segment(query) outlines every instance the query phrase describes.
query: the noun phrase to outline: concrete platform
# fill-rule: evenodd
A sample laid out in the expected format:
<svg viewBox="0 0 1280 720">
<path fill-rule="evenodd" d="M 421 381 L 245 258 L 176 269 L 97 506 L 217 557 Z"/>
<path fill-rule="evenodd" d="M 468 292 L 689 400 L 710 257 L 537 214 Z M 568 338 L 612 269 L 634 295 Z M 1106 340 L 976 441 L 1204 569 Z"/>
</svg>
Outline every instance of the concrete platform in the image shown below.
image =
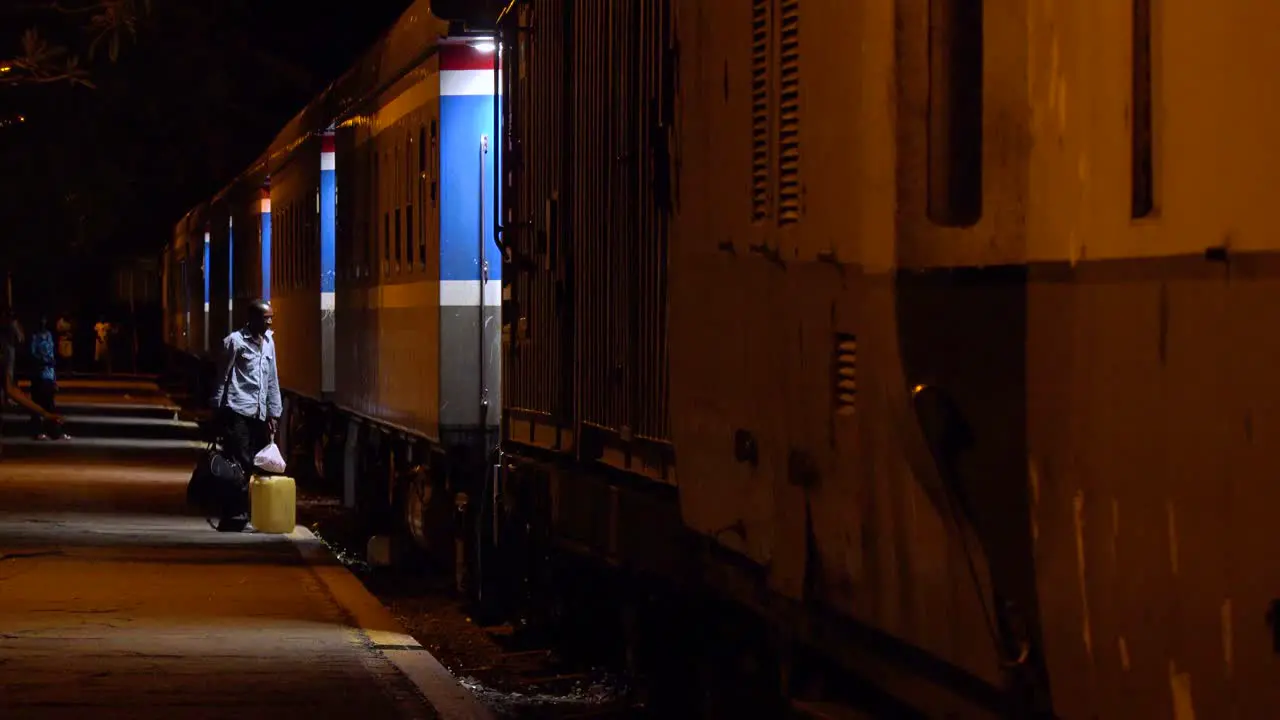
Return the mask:
<svg viewBox="0 0 1280 720">
<path fill-rule="evenodd" d="M 150 380 L 91 378 L 60 378 L 58 384 L 60 389 L 69 392 L 88 394 L 108 393 L 117 394 L 157 395 L 163 393 L 157 382 Z M 25 389 L 30 387 L 30 379 L 19 379 L 18 386 Z"/>
<path fill-rule="evenodd" d="M 162 440 L 189 440 L 199 437 L 199 427 L 196 422 L 169 418 L 142 417 L 120 414 L 84 414 L 59 408 L 65 420 L 64 430 L 74 438 L 81 437 Z M 5 440 L 31 434 L 29 416 L 13 412 L 0 413 L 0 423 Z"/>
<path fill-rule="evenodd" d="M 183 494 L 190 466 L 79 457 L 73 459 L 45 458 L 0 460 L 0 718 L 293 718 L 357 717 L 380 718 L 484 718 L 484 710 L 422 647 L 401 632 L 387 611 L 302 527 L 290 535 L 218 534 L 185 510 Z"/>
</svg>

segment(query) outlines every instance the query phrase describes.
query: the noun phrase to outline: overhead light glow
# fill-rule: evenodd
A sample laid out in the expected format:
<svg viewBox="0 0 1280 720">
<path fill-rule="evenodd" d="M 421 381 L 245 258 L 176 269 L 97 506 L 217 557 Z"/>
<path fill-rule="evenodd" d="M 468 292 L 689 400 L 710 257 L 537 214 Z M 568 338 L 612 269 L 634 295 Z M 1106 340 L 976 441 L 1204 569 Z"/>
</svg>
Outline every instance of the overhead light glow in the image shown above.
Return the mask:
<svg viewBox="0 0 1280 720">
<path fill-rule="evenodd" d="M 475 44 L 473 48 L 482 53 L 493 53 L 497 46 L 491 42 L 481 42 Z"/>
</svg>

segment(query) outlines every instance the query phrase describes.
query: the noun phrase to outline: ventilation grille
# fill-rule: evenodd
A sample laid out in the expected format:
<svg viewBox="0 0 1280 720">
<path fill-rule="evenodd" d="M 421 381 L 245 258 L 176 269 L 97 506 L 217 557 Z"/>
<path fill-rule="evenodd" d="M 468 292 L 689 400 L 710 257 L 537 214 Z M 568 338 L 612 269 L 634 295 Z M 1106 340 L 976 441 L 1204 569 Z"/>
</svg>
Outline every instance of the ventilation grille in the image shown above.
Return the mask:
<svg viewBox="0 0 1280 720">
<path fill-rule="evenodd" d="M 800 176 L 800 91 L 799 8 L 800 0 L 780 0 L 779 93 L 778 152 L 779 156 L 778 189 L 778 220 L 780 226 L 799 222 L 801 209 Z"/>
<path fill-rule="evenodd" d="M 856 335 L 837 333 L 835 338 L 834 365 L 834 403 L 835 413 L 840 416 L 851 416 L 856 412 L 857 392 L 857 355 L 858 347 Z"/>
<path fill-rule="evenodd" d="M 769 217 L 770 162 L 770 62 L 772 27 L 770 7 L 772 0 L 754 0 L 752 35 L 752 220 L 759 222 Z"/>
</svg>

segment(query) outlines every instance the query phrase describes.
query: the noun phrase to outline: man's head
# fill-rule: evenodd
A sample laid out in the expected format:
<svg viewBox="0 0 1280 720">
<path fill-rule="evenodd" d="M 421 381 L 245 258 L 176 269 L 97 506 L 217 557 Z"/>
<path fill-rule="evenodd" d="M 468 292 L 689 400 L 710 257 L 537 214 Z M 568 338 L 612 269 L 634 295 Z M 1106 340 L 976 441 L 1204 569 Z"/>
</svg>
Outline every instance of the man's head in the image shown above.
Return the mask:
<svg viewBox="0 0 1280 720">
<path fill-rule="evenodd" d="M 270 304 L 266 301 L 261 299 L 256 299 L 249 305 L 247 326 L 251 333 L 257 336 L 265 335 L 266 332 L 271 329 L 273 321 L 273 311 Z"/>
</svg>

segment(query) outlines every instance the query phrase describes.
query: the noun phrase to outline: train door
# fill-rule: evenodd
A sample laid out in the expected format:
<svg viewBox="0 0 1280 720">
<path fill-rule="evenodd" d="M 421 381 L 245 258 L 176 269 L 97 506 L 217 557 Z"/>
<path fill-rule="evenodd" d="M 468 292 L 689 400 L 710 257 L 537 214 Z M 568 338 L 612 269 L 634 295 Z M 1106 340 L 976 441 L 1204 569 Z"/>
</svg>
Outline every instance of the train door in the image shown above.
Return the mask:
<svg viewBox="0 0 1280 720">
<path fill-rule="evenodd" d="M 469 39 L 446 42 L 440 53 L 440 201 L 441 426 L 496 429 L 500 415 L 501 311 L 501 258 L 495 238 L 498 199 L 494 183 L 498 110 L 495 77 L 496 47 L 491 38 Z"/>
</svg>

